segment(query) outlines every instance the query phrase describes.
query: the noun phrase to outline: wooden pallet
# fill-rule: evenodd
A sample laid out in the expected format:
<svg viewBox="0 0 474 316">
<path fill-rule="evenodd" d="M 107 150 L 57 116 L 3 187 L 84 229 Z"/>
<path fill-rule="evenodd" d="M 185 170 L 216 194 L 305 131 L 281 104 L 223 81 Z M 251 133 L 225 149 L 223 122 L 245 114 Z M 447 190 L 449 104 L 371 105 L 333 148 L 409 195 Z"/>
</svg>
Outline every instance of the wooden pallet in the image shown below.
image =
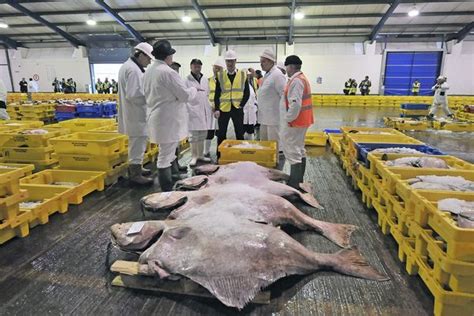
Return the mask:
<svg viewBox="0 0 474 316">
<path fill-rule="evenodd" d="M 138 262 L 125 261 L 119 260 L 113 263 L 110 269 L 113 272 L 120 274 L 114 278 L 111 284 L 115 286 L 161 293 L 168 293 L 185 295 L 197 297 L 217 299 L 203 287 L 193 281 L 184 278 L 176 281 L 166 280 L 161 280 L 157 277 L 153 277 L 140 275 L 140 266 Z M 270 291 L 262 291 L 256 295 L 252 302 L 254 304 L 269 304 L 271 295 Z"/>
</svg>

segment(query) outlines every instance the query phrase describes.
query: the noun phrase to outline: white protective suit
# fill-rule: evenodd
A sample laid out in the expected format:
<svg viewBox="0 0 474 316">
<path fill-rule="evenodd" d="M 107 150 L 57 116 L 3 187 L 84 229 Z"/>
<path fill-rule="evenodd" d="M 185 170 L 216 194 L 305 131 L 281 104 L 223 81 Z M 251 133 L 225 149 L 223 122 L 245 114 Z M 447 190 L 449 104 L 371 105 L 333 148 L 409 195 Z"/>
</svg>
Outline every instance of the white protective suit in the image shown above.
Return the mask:
<svg viewBox="0 0 474 316">
<path fill-rule="evenodd" d="M 449 110 L 448 103 L 447 94 L 447 90 L 449 90 L 449 85 L 445 82 L 440 85 L 435 85 L 430 89 L 435 91 L 434 96 L 433 103 L 430 110 L 430 115 L 435 115 L 440 107 L 444 111 L 445 115 L 451 115 L 451 111 Z"/>
<path fill-rule="evenodd" d="M 9 120 L 10 118 L 6 110 L 7 98 L 7 91 L 6 87 L 1 79 L 0 80 L 0 103 L 2 106 L 0 109 L 0 120 Z M 5 106 L 5 108 L 2 107 Z"/>
<path fill-rule="evenodd" d="M 212 122 L 213 124 L 213 113 L 209 99 L 209 83 L 208 78 L 203 75 L 199 83 L 190 73 L 186 78 L 185 85 L 189 88 L 193 87 L 202 91 L 198 91 L 196 98 L 187 103 L 188 114 L 189 120 L 188 125 L 189 131 L 205 131 L 213 129 Z"/>
<path fill-rule="evenodd" d="M 306 157 L 306 152 L 304 143 L 307 127 L 290 127 L 288 124 L 296 119 L 300 113 L 302 102 L 302 98 L 304 91 L 304 83 L 300 80 L 293 80 L 289 88 L 287 98 L 289 102 L 289 108 L 285 113 L 283 118 L 284 122 L 281 134 L 281 138 L 284 155 L 287 161 L 292 164 L 302 163 L 302 158 Z M 302 72 L 296 72 L 289 80 L 297 76 Z"/>
<path fill-rule="evenodd" d="M 168 168 L 176 158 L 175 151 L 178 145 L 179 141 L 186 138 L 188 134 L 188 117 L 186 103 L 192 100 L 196 97 L 197 91 L 195 87 L 187 88 L 183 80 L 176 71 L 171 68 L 163 61 L 159 60 L 155 60 L 152 64 L 147 67 L 144 77 L 144 90 L 148 108 L 147 121 L 149 136 L 152 143 L 159 144 L 158 168 Z"/>
<path fill-rule="evenodd" d="M 257 92 L 257 97 L 259 105 L 258 120 L 260 124 L 260 140 L 271 140 L 280 143 L 280 139 L 279 135 L 280 129 L 280 120 L 281 104 L 287 79 L 275 64 L 264 76 L 260 87 Z"/>
<path fill-rule="evenodd" d="M 119 105 L 118 114 L 118 131 L 129 136 L 129 158 L 130 164 L 142 164 L 148 140 L 147 134 L 146 117 L 147 109 L 143 86 L 144 69 L 130 57 L 122 66 L 119 71 L 118 80 Z"/>
<path fill-rule="evenodd" d="M 243 124 L 248 125 L 253 125 L 257 124 L 257 113 L 258 109 L 257 102 L 256 94 L 252 85 L 249 85 L 249 98 L 246 104 L 243 109 L 244 115 L 244 117 Z"/>
</svg>

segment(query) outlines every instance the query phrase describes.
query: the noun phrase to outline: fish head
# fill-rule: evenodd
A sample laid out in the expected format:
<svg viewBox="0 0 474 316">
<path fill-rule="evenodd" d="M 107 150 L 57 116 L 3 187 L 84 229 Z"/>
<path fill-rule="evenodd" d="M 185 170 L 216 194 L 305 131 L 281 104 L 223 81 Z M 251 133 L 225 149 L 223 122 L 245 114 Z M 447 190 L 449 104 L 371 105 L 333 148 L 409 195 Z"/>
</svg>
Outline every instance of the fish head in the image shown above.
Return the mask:
<svg viewBox="0 0 474 316">
<path fill-rule="evenodd" d="M 155 212 L 175 209 L 185 204 L 188 200 L 187 193 L 180 191 L 172 191 L 166 192 L 154 193 L 143 197 L 140 201 L 142 208 L 147 211 L 151 212 Z"/>
<path fill-rule="evenodd" d="M 142 251 L 157 240 L 166 227 L 163 221 L 147 221 L 145 222 L 132 222 L 115 224 L 111 226 L 112 242 L 123 250 L 134 251 Z"/>
</svg>

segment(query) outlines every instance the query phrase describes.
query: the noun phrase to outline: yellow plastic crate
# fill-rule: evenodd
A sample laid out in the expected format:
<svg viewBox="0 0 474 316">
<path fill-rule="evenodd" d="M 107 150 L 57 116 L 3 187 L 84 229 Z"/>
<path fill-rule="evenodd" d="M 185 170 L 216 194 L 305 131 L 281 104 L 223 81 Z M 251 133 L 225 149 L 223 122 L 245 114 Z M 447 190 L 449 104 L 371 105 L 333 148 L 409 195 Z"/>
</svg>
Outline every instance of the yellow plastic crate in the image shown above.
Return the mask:
<svg viewBox="0 0 474 316">
<path fill-rule="evenodd" d="M 4 159 L 0 160 L 0 163 L 3 164 L 7 163 L 8 164 L 29 164 L 34 165 L 34 172 L 38 172 L 46 169 L 50 169 L 55 167 L 58 165 L 58 161 L 55 157 L 51 159 L 45 160 L 36 160 L 8 159 Z M 53 153 L 53 157 L 55 156 Z"/>
<path fill-rule="evenodd" d="M 129 166 L 128 162 L 125 162 L 113 168 L 111 171 L 107 171 L 105 179 L 105 186 L 109 186 L 115 183 L 121 178 L 123 178 L 127 176 L 128 172 L 128 166 Z"/>
<path fill-rule="evenodd" d="M 0 147 L 0 159 L 11 160 L 21 160 L 25 161 L 44 160 L 53 159 L 52 155 L 55 149 L 51 146 L 46 147 Z"/>
<path fill-rule="evenodd" d="M 332 134 L 328 134 L 328 139 L 331 147 L 334 153 L 339 156 L 341 155 L 341 145 L 340 141 L 342 140 L 342 134 L 338 134 L 330 133 Z"/>
<path fill-rule="evenodd" d="M 323 132 L 307 132 L 305 136 L 305 145 L 308 146 L 326 146 L 326 145 L 328 138 L 327 134 Z"/>
<path fill-rule="evenodd" d="M 26 189 L 30 188 L 31 186 L 48 188 L 52 186 L 68 189 L 72 192 L 69 202 L 71 204 L 81 204 L 83 200 L 83 197 L 95 191 L 104 191 L 104 182 L 105 172 L 82 171 L 72 170 L 61 170 L 57 169 L 55 170 L 45 170 L 26 177 L 20 180 L 21 188 Z"/>
<path fill-rule="evenodd" d="M 115 124 L 115 119 L 98 119 L 100 118 L 94 119 L 79 118 L 77 119 L 73 119 L 60 122 L 58 124 L 63 127 L 69 128 L 73 132 L 86 132 L 96 128 Z"/>
<path fill-rule="evenodd" d="M 363 135 L 364 132 L 369 132 L 375 133 L 377 132 L 388 133 L 396 135 L 405 136 L 406 138 L 406 135 L 392 128 L 385 128 L 365 127 L 358 127 L 344 126 L 340 128 L 343 134 L 358 134 Z M 378 135 L 376 134 L 364 134 L 367 135 Z M 385 136 L 387 135 L 383 135 L 381 136 Z"/>
<path fill-rule="evenodd" d="M 401 144 L 414 144 L 421 145 L 425 143 L 408 136 L 394 135 L 378 135 L 356 134 L 344 134 L 342 142 L 346 142 L 348 145 L 347 155 L 348 155 L 354 158 L 357 157 L 357 148 L 356 143 L 378 143 Z"/>
<path fill-rule="evenodd" d="M 90 130 L 90 132 L 97 132 L 114 133 L 118 133 L 118 125 L 116 124 L 112 124 L 114 125 L 110 125 L 104 126 Z"/>
<path fill-rule="evenodd" d="M 27 192 L 23 190 L 19 190 L 18 193 L 16 193 L 12 195 L 2 196 L 0 199 L 0 222 L 4 220 L 9 220 L 17 216 L 18 208 L 17 209 L 18 203 L 19 203 L 27 198 Z"/>
<path fill-rule="evenodd" d="M 40 128 L 48 131 L 48 134 L 23 134 L 30 129 L 22 129 L 14 131 L 4 132 L 0 132 L 0 147 L 44 147 L 49 145 L 49 139 L 62 135 L 63 131 L 59 129 L 53 129 L 46 127 Z"/>
<path fill-rule="evenodd" d="M 31 174 L 34 168 L 34 165 L 28 165 L 6 164 L 0 163 L 0 198 L 2 197 L 19 193 L 19 179 L 23 177 L 28 174 Z"/>
<path fill-rule="evenodd" d="M 41 121 L 34 121 L 18 120 L 0 121 L 0 126 L 2 126 L 8 128 L 16 129 L 21 128 L 39 128 L 43 126 L 45 124 Z"/>
<path fill-rule="evenodd" d="M 31 207 L 20 205 L 20 213 L 30 213 L 30 227 L 34 227 L 40 224 L 46 224 L 49 220 L 49 216 L 57 212 L 64 213 L 68 211 L 68 202 L 72 193 L 70 188 L 52 187 L 30 186 L 26 188 L 28 192 L 28 199 L 24 202 L 38 202 L 38 204 Z"/>
<path fill-rule="evenodd" d="M 80 132 L 53 138 L 51 142 L 57 154 L 76 154 L 99 155 L 110 155 L 116 153 L 123 152 L 126 148 L 127 137 L 124 135 L 116 133 L 102 133 Z"/>
<path fill-rule="evenodd" d="M 109 171 L 113 169 L 117 166 L 123 163 L 128 161 L 128 151 L 123 151 L 125 152 L 111 154 L 106 156 L 102 155 L 71 154 L 58 154 L 60 169 L 74 170 L 95 171 Z"/>
<path fill-rule="evenodd" d="M 0 245 L 1 245 L 13 238 L 17 237 L 21 238 L 25 237 L 29 235 L 29 226 L 30 214 L 26 213 L 22 213 L 10 220 L 4 222 L 0 222 Z"/>
<path fill-rule="evenodd" d="M 443 122 L 435 121 L 434 120 L 433 125 L 436 129 L 443 130 L 447 130 L 457 132 L 473 132 L 474 130 L 474 123 L 470 122 Z"/>
<path fill-rule="evenodd" d="M 222 164 L 240 161 L 252 161 L 267 167 L 275 167 L 277 164 L 277 159 L 278 155 L 277 148 L 277 143 L 273 141 L 251 141 L 229 140 L 224 140 L 219 146 L 220 158 L 218 163 Z M 243 143 L 247 142 L 251 144 L 255 144 L 264 147 L 263 149 L 253 148 L 240 148 L 228 147 L 238 145 Z"/>
</svg>

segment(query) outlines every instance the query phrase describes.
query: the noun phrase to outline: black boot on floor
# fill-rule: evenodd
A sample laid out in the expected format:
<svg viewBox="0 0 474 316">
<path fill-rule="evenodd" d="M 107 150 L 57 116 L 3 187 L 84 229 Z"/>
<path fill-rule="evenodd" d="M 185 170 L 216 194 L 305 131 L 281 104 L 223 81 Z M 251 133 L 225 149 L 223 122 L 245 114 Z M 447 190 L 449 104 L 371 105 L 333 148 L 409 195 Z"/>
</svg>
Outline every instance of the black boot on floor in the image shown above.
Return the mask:
<svg viewBox="0 0 474 316">
<path fill-rule="evenodd" d="M 172 191 L 173 187 L 172 174 L 171 166 L 166 168 L 158 168 L 158 178 L 162 193 L 163 192 L 167 192 Z"/>
<path fill-rule="evenodd" d="M 299 190 L 300 186 L 300 184 L 303 180 L 303 174 L 304 176 L 303 169 L 303 163 L 299 163 L 291 165 L 290 173 L 290 177 L 288 181 L 288 185 L 298 190 Z"/>
<path fill-rule="evenodd" d="M 175 159 L 172 163 L 171 169 L 172 173 L 172 180 L 176 181 L 181 180 L 186 178 L 186 176 L 181 174 L 179 167 L 178 159 Z M 186 173 L 187 171 L 187 167 L 185 167 L 186 169 Z"/>
<path fill-rule="evenodd" d="M 434 119 L 434 114 L 429 114 L 426 118 L 428 119 L 426 120 L 433 121 Z"/>
<path fill-rule="evenodd" d="M 303 158 L 302 159 L 302 173 L 301 182 L 305 181 L 304 180 L 304 176 L 306 168 L 306 157 L 305 157 Z"/>
</svg>

